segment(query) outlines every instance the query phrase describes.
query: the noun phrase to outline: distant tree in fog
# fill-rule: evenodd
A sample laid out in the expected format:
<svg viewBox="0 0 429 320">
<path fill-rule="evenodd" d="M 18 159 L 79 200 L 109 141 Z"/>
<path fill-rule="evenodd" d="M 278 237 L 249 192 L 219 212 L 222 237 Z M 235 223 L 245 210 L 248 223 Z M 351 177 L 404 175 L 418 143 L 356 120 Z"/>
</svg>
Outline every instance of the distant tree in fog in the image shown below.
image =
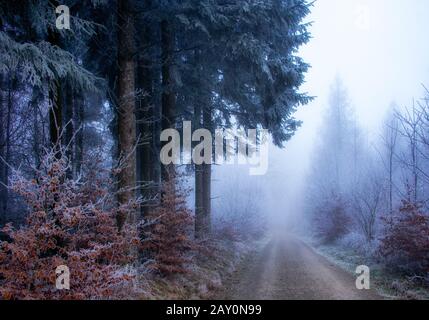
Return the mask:
<svg viewBox="0 0 429 320">
<path fill-rule="evenodd" d="M 340 217 L 339 213 L 347 215 L 351 215 L 349 204 L 351 200 L 350 192 L 361 174 L 359 166 L 362 162 L 365 147 L 364 136 L 357 123 L 354 110 L 349 100 L 347 92 L 339 76 L 334 82 L 332 86 L 323 124 L 320 130 L 319 143 L 316 148 L 311 172 L 308 178 L 309 189 L 308 198 L 310 215 L 317 215 L 324 211 L 325 223 L 334 225 L 340 221 L 329 221 L 338 217 L 341 221 L 352 220 Z M 319 225 L 324 223 L 320 217 L 314 217 L 319 231 L 325 229 Z M 332 210 L 325 207 L 332 205 Z M 328 213 L 332 212 L 331 218 Z M 330 239 L 336 238 L 331 235 Z M 344 207 L 339 210 L 339 206 Z"/>
<path fill-rule="evenodd" d="M 396 105 L 392 103 L 391 110 L 383 125 L 383 131 L 381 137 L 381 147 L 379 151 L 380 157 L 388 177 L 388 207 L 389 213 L 393 213 L 394 190 L 395 186 L 395 182 L 394 177 L 396 167 L 397 168 L 395 159 L 398 148 L 398 143 L 399 125 L 397 117 L 395 115 L 395 111 Z"/>
</svg>

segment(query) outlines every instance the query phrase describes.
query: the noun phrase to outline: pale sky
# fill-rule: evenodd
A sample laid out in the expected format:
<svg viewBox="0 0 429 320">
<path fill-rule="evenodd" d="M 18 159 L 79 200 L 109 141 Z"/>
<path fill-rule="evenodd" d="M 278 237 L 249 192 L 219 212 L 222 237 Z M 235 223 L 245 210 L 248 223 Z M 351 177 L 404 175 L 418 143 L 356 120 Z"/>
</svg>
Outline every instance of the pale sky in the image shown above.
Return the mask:
<svg viewBox="0 0 429 320">
<path fill-rule="evenodd" d="M 301 55 L 312 65 L 304 90 L 318 97 L 315 102 L 300 112 L 298 117 L 311 122 L 319 106 L 326 104 L 329 87 L 336 75 L 340 75 L 349 91 L 350 98 L 362 123 L 372 128 L 377 125 L 390 103 L 395 100 L 399 105 L 409 104 L 412 99 L 421 97 L 423 91 L 421 85 L 423 83 L 429 85 L 429 41 L 427 41 L 427 33 L 429 29 L 429 1 L 425 0 L 317 0 L 308 19 L 314 22 L 311 31 L 313 38 L 310 43 L 301 50 Z"/>
</svg>

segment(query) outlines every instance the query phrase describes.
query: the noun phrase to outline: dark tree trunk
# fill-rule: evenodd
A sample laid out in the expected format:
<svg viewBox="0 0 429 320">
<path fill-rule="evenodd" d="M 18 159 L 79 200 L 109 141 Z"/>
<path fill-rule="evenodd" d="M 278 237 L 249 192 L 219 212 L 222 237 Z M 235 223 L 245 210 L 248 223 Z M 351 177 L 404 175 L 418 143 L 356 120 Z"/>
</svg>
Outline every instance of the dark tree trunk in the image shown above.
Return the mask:
<svg viewBox="0 0 429 320">
<path fill-rule="evenodd" d="M 203 202 L 204 210 L 203 214 L 204 228 L 207 236 L 211 231 L 211 177 L 212 167 L 211 163 L 206 163 L 202 165 L 203 173 Z M 203 127 L 213 133 L 212 122 L 212 117 L 211 106 L 208 102 L 204 107 L 203 116 Z"/>
<path fill-rule="evenodd" d="M 81 170 L 83 159 L 84 148 L 83 143 L 85 118 L 84 117 L 84 111 L 85 101 L 83 95 L 79 92 L 76 96 L 73 103 L 73 118 L 74 126 L 77 130 L 75 139 L 74 148 L 74 153 L 73 174 L 75 178 L 81 174 Z"/>
<path fill-rule="evenodd" d="M 160 138 L 162 127 L 161 121 L 162 117 L 162 111 L 161 96 L 162 94 L 159 89 L 161 86 L 162 81 L 161 76 L 161 69 L 158 65 L 153 71 L 153 86 L 154 90 L 152 114 L 153 114 L 152 132 L 153 138 L 151 144 L 153 158 L 152 161 L 152 181 L 154 185 L 153 190 L 156 195 L 160 195 L 161 177 L 161 167 L 160 156 L 161 145 Z M 155 203 L 159 203 L 159 198 Z"/>
<path fill-rule="evenodd" d="M 0 227 L 6 222 L 7 195 L 7 188 L 5 188 L 6 182 L 6 164 L 4 161 L 6 154 L 6 113 L 4 93 L 4 84 L 2 75 L 0 75 Z"/>
<path fill-rule="evenodd" d="M 72 180 L 73 176 L 73 168 L 75 160 L 73 154 L 73 146 L 74 142 L 72 141 L 75 131 L 73 120 L 73 89 L 71 85 L 67 84 L 66 90 L 65 107 L 65 113 L 64 117 L 65 131 L 64 143 L 66 148 L 65 153 L 66 151 L 66 156 L 72 166 L 68 169 L 67 173 L 67 177 Z"/>
<path fill-rule="evenodd" d="M 173 69 L 175 68 L 174 63 L 174 34 L 170 22 L 164 19 L 161 23 L 161 38 L 162 60 L 162 86 L 163 90 L 162 95 L 162 130 L 173 128 L 175 128 L 175 112 L 176 96 L 174 90 L 174 73 Z M 174 174 L 174 165 L 162 165 L 162 181 L 169 181 L 170 176 Z"/>
<path fill-rule="evenodd" d="M 39 110 L 39 106 L 42 101 L 42 90 L 35 86 L 32 90 L 31 106 L 33 114 L 33 134 L 34 138 L 33 143 L 33 152 L 35 163 L 36 168 L 39 168 L 41 162 L 42 152 L 42 148 L 44 141 L 43 137 L 44 131 L 40 126 Z"/>
<path fill-rule="evenodd" d="M 202 179 L 203 179 L 202 185 L 203 191 L 202 189 L 203 197 L 202 195 L 203 201 L 203 213 L 202 211 L 203 219 L 202 219 L 204 226 L 204 231 L 206 236 L 209 236 L 211 232 L 211 164 L 203 164 L 202 167 L 203 175 Z"/>
<path fill-rule="evenodd" d="M 211 163 L 204 163 L 200 165 L 195 165 L 195 236 L 200 239 L 208 237 L 211 232 Z M 205 103 L 202 117 L 202 123 L 198 125 L 212 132 L 212 117 L 209 102 Z M 196 110 L 197 121 L 201 121 L 201 109 L 199 106 Z"/>
<path fill-rule="evenodd" d="M 49 93 L 49 97 L 52 104 L 49 114 L 49 126 L 50 138 L 51 146 L 55 148 L 57 158 L 61 158 L 60 150 L 62 127 L 62 94 L 61 85 L 57 80 L 56 83 L 52 83 Z"/>
<path fill-rule="evenodd" d="M 135 198 L 136 174 L 136 155 L 135 151 L 136 139 L 135 91 L 135 66 L 134 55 L 135 51 L 134 36 L 134 24 L 132 10 L 132 0 L 118 1 L 118 69 L 119 67 L 118 79 L 118 149 L 120 157 L 127 159 L 126 166 L 120 173 L 118 177 L 118 184 L 120 191 L 118 198 L 119 204 L 125 204 Z M 127 218 L 126 213 L 121 213 L 117 218 L 118 228 L 121 230 Z M 135 220 L 134 216 L 129 218 Z"/>
<path fill-rule="evenodd" d="M 58 79 L 51 79 L 51 83 L 49 85 L 49 98 L 52 105 L 49 114 L 49 124 L 50 140 L 51 146 L 55 148 L 56 155 L 57 159 L 61 157 L 60 150 L 61 146 L 62 122 L 63 118 L 62 114 L 63 110 L 63 95 L 62 90 L 63 88 L 61 84 L 62 79 L 56 78 Z M 61 41 L 59 33 L 52 29 L 50 29 L 48 35 L 48 40 L 51 45 L 61 47 Z M 55 7 L 58 6 L 58 1 L 52 1 L 52 3 Z"/>
<path fill-rule="evenodd" d="M 8 219 L 7 214 L 8 216 L 9 191 L 7 187 L 9 183 L 9 166 L 11 163 L 11 135 L 12 113 L 14 97 L 13 96 L 17 86 L 17 79 L 11 74 L 8 81 L 7 96 L 5 100 L 2 96 L 0 110 L 0 128 L 2 132 L 0 134 L 0 206 L 0 222 L 6 222 Z"/>
<path fill-rule="evenodd" d="M 209 236 L 211 231 L 211 163 L 204 163 L 200 165 L 195 165 L 195 238 L 205 238 Z M 197 80 L 198 84 L 197 89 L 199 92 L 195 102 L 194 119 L 195 129 L 202 128 L 209 130 L 213 135 L 213 125 L 210 93 L 204 84 L 203 76 L 206 76 L 203 65 L 203 58 L 201 50 L 195 50 L 195 64 L 197 68 L 198 79 Z"/>
<path fill-rule="evenodd" d="M 194 164 L 195 178 L 194 192 L 195 202 L 195 238 L 199 239 L 204 238 L 206 234 L 204 216 L 204 174 L 203 165 Z M 197 102 L 194 109 L 194 114 L 193 129 L 194 131 L 201 128 L 201 106 L 199 102 Z"/>
<path fill-rule="evenodd" d="M 141 195 L 149 199 L 153 197 L 156 192 L 153 181 L 154 175 L 154 160 L 156 156 L 153 152 L 152 144 L 153 138 L 153 120 L 154 116 L 152 103 L 153 89 L 152 63 L 148 51 L 144 51 L 139 58 L 138 69 L 138 87 L 141 91 L 143 95 L 138 101 L 137 120 L 137 128 L 140 141 L 137 150 L 137 157 L 139 182 L 145 186 L 141 191 Z M 152 41 L 150 28 L 146 27 L 142 38 L 143 47 L 149 47 Z M 155 204 L 148 200 L 141 208 L 141 214 L 144 216 L 148 214 L 150 207 Z"/>
<path fill-rule="evenodd" d="M 204 187 L 203 188 L 204 182 L 203 184 L 204 171 L 201 165 L 195 165 L 195 237 L 200 240 L 206 236 L 206 226 L 204 212 L 204 195 L 203 191 Z"/>
</svg>

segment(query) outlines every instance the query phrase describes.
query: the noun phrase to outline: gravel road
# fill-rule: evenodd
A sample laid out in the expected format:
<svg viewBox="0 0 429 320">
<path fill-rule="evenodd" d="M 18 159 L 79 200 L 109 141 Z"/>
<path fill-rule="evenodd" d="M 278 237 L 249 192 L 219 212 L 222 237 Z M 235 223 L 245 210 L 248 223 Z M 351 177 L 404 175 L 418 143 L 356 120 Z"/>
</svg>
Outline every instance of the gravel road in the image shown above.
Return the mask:
<svg viewBox="0 0 429 320">
<path fill-rule="evenodd" d="M 367 300 L 382 299 L 372 290 L 358 290 L 355 285 L 356 277 L 339 268 L 318 254 L 310 247 L 294 237 L 282 236 L 274 239 L 267 244 L 259 251 L 245 259 L 233 275 L 228 279 L 226 287 L 220 292 L 217 298 L 233 300 L 263 300 L 267 299 L 274 300 L 339 300 Z"/>
</svg>

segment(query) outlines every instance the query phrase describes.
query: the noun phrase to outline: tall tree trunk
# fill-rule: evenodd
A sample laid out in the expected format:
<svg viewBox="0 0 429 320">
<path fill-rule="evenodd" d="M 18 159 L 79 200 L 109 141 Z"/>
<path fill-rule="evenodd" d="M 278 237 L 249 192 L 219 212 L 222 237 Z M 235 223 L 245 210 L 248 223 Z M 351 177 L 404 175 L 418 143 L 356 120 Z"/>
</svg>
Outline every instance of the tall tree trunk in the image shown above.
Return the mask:
<svg viewBox="0 0 429 320">
<path fill-rule="evenodd" d="M 120 173 L 118 177 L 118 184 L 120 191 L 118 198 L 119 204 L 125 204 L 135 198 L 136 174 L 136 155 L 135 151 L 136 139 L 135 91 L 135 66 L 134 55 L 135 51 L 134 36 L 134 24 L 132 12 L 132 0 L 118 1 L 118 66 L 119 70 L 118 77 L 118 150 L 121 157 L 127 160 L 125 168 Z M 121 230 L 127 218 L 126 213 L 120 213 L 117 218 L 118 228 Z M 135 216 L 130 217 L 130 220 L 136 220 Z"/>
<path fill-rule="evenodd" d="M 2 75 L 0 75 L 0 226 L 2 226 L 6 221 L 7 196 L 6 179 L 6 165 L 5 161 L 6 151 L 6 113 L 4 93 L 3 88 L 4 88 L 4 84 Z"/>
<path fill-rule="evenodd" d="M 142 91 L 143 95 L 139 100 L 137 113 L 138 117 L 138 124 L 137 128 L 140 139 L 137 151 L 138 175 L 140 183 L 143 183 L 145 186 L 141 193 L 143 197 L 152 198 L 157 193 L 152 182 L 154 166 L 153 159 L 157 156 L 153 154 L 152 142 L 153 140 L 153 108 L 151 104 L 152 102 L 153 91 L 152 87 L 153 83 L 152 66 L 152 62 L 147 51 L 140 56 L 138 66 L 138 88 Z M 142 38 L 143 47 L 149 47 L 152 41 L 150 28 L 147 26 L 144 31 L 143 40 Z M 150 207 L 154 205 L 150 200 L 141 207 L 141 215 L 148 215 Z"/>
<path fill-rule="evenodd" d="M 5 223 L 8 219 L 7 215 L 8 213 L 9 191 L 7 187 L 9 183 L 9 167 L 11 160 L 11 128 L 12 122 L 13 96 L 17 86 L 17 80 L 14 75 L 9 75 L 7 91 L 7 98 L 5 99 L 1 95 L 0 116 L 0 130 L 1 128 L 0 137 L 0 181 L 0 223 Z"/>
<path fill-rule="evenodd" d="M 195 236 L 200 239 L 208 237 L 211 232 L 211 163 L 204 163 L 200 165 L 195 165 Z M 203 104 L 204 108 L 202 118 L 202 125 L 198 125 L 212 132 L 212 116 L 209 102 Z M 197 122 L 201 118 L 201 108 L 196 108 Z"/>
<path fill-rule="evenodd" d="M 205 209 L 204 206 L 204 172 L 203 165 L 195 165 L 195 238 L 200 239 L 205 238 L 207 233 L 206 230 Z"/>
<path fill-rule="evenodd" d="M 153 118 L 152 129 L 152 134 L 153 138 L 151 142 L 152 156 L 153 154 L 152 165 L 152 181 L 154 185 L 153 189 L 154 195 L 160 195 L 161 179 L 161 169 L 162 165 L 160 159 L 160 155 L 161 145 L 160 138 L 162 127 L 161 118 L 162 120 L 162 93 L 159 89 L 161 86 L 162 81 L 161 76 L 161 68 L 158 66 L 156 66 L 153 71 L 153 83 L 154 95 L 152 100 L 153 104 L 152 114 Z M 157 199 L 155 205 L 158 204 L 160 199 Z"/>
<path fill-rule="evenodd" d="M 74 134 L 73 111 L 73 89 L 70 83 L 67 83 L 66 90 L 65 89 L 66 94 L 65 103 L 65 113 L 64 117 L 65 131 L 64 143 L 66 148 L 65 152 L 69 162 L 71 165 L 67 172 L 67 177 L 72 180 L 73 176 L 73 168 L 75 160 L 73 156 L 73 146 L 74 142 L 72 141 Z"/>
<path fill-rule="evenodd" d="M 163 90 L 162 97 L 162 130 L 173 128 L 175 128 L 175 110 L 176 98 L 174 90 L 174 73 L 173 69 L 175 68 L 174 63 L 174 34 L 170 22 L 164 19 L 161 23 L 161 38 L 162 60 L 162 86 Z M 162 181 L 168 181 L 171 175 L 174 174 L 174 165 L 167 165 L 169 166 L 162 165 Z"/>
<path fill-rule="evenodd" d="M 393 160 L 394 152 L 393 154 L 393 147 L 391 147 L 392 149 L 389 150 L 390 154 L 389 152 L 389 213 L 392 214 L 393 212 Z"/>
<path fill-rule="evenodd" d="M 206 163 L 202 165 L 203 173 L 203 199 L 204 213 L 203 211 L 204 230 L 207 236 L 210 234 L 211 230 L 211 179 L 212 167 L 211 163 Z M 211 132 L 213 132 L 212 124 L 212 120 L 211 103 L 206 103 L 203 113 L 203 127 Z"/>
<path fill-rule="evenodd" d="M 199 239 L 208 237 L 211 231 L 211 163 L 204 163 L 200 165 L 194 164 L 195 172 L 195 237 Z M 199 84 L 196 89 L 200 91 L 195 102 L 194 117 L 194 130 L 201 128 L 207 129 L 213 134 L 213 126 L 210 94 L 205 87 L 202 80 L 205 75 L 204 69 L 202 66 L 203 59 L 201 50 L 195 50 L 195 65 L 197 66 L 198 80 Z"/>
<path fill-rule="evenodd" d="M 13 95 L 17 85 L 17 80 L 12 74 L 9 78 L 8 85 L 7 106 L 5 124 L 4 154 L 2 161 L 4 166 L 3 171 L 2 184 L 4 184 L 1 197 L 2 208 L 3 214 L 4 219 L 7 220 L 8 210 L 9 195 L 9 191 L 7 187 L 9 183 L 9 167 L 11 159 L 11 131 L 12 119 L 13 99 Z"/>
<path fill-rule="evenodd" d="M 209 236 L 211 232 L 211 173 L 212 173 L 211 169 L 211 164 L 204 164 L 202 165 L 203 173 L 203 180 L 202 184 L 203 190 L 203 220 L 205 236 Z"/>
<path fill-rule="evenodd" d="M 85 101 L 82 93 L 78 92 L 73 102 L 73 120 L 74 126 L 77 130 L 75 140 L 74 147 L 74 151 L 73 176 L 78 177 L 81 173 L 81 168 L 82 166 L 84 149 L 83 142 L 84 132 L 85 118 L 84 111 Z"/>
<path fill-rule="evenodd" d="M 194 194 L 195 200 L 195 237 L 198 239 L 204 238 L 206 234 L 205 226 L 204 211 L 204 172 L 203 165 L 194 164 L 195 178 Z M 201 106 L 199 102 L 197 102 L 194 111 L 194 120 L 193 122 L 194 126 L 194 130 L 201 128 Z"/>
<path fill-rule="evenodd" d="M 49 114 L 49 126 L 50 138 L 51 146 L 55 148 L 57 158 L 61 158 L 60 150 L 62 126 L 62 95 L 61 84 L 57 81 L 54 82 L 56 83 L 52 83 L 49 93 L 49 97 L 52 104 Z"/>
<path fill-rule="evenodd" d="M 63 95 L 62 91 L 63 87 L 61 83 L 62 79 L 56 78 L 58 79 L 51 79 L 51 83 L 49 85 L 49 98 L 52 105 L 49 114 L 49 124 L 50 138 L 51 146 L 55 148 L 56 155 L 57 159 L 61 157 L 60 151 L 61 145 L 62 122 L 63 118 L 62 114 L 63 110 Z M 48 41 L 51 45 L 61 47 L 61 39 L 59 33 L 54 29 L 50 29 L 48 32 Z M 52 0 L 51 3 L 56 8 L 60 3 L 56 0 Z"/>
<path fill-rule="evenodd" d="M 41 162 L 42 152 L 41 148 L 43 144 L 43 130 L 40 129 L 39 106 L 42 100 L 42 90 L 37 87 L 33 87 L 32 91 L 31 106 L 30 104 L 33 114 L 33 137 L 34 135 L 33 144 L 33 154 L 35 161 L 35 168 L 39 168 Z"/>
<path fill-rule="evenodd" d="M 417 131 L 416 124 L 413 124 L 412 143 L 412 163 L 413 179 L 414 203 L 418 203 L 417 202 L 419 198 L 418 196 L 419 194 L 419 189 L 418 191 L 419 185 L 418 166 L 418 162 Z M 415 112 L 414 109 L 413 112 Z"/>
</svg>

